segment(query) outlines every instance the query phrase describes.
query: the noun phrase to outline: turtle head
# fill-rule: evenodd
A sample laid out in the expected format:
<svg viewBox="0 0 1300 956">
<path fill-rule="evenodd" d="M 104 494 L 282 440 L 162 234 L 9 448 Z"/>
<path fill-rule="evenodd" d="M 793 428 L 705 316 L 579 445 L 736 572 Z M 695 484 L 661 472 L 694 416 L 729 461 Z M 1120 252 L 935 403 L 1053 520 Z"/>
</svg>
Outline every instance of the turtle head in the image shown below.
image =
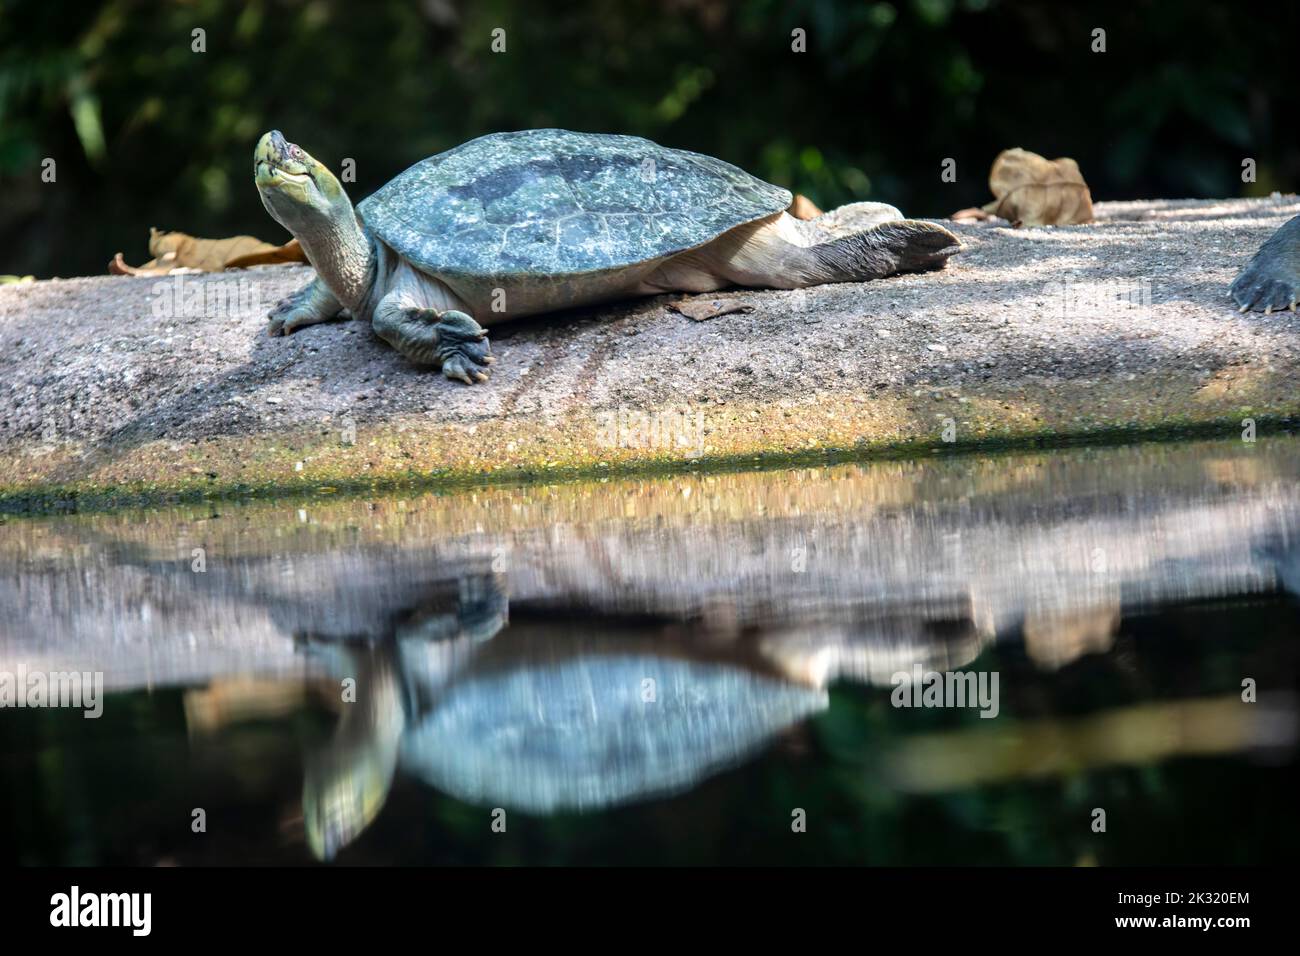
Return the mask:
<svg viewBox="0 0 1300 956">
<path fill-rule="evenodd" d="M 348 675 L 359 689 L 359 698 L 346 703 L 333 737 L 313 747 L 305 754 L 302 808 L 307 844 L 317 859 L 330 860 L 369 827 L 386 802 L 394 778 L 405 721 L 402 686 L 393 649 L 385 643 L 367 649 L 327 644 L 310 646 L 336 675 Z"/>
<path fill-rule="evenodd" d="M 376 817 L 386 801 L 395 770 L 396 752 L 391 748 L 362 746 L 355 747 L 327 747 L 309 755 L 306 760 L 302 804 L 307 843 L 313 854 L 319 860 L 328 861 L 357 838 Z"/>
<path fill-rule="evenodd" d="M 323 226 L 353 216 L 351 203 L 341 183 L 326 167 L 297 145 L 287 141 L 278 130 L 272 130 L 261 137 L 255 151 L 255 181 L 264 205 L 273 218 L 296 236 L 319 231 Z"/>
<path fill-rule="evenodd" d="M 373 247 L 340 181 L 322 164 L 300 147 L 287 141 L 278 130 L 272 130 L 261 137 L 254 152 L 255 180 L 263 204 L 272 217 L 298 239 L 311 263 L 334 296 L 355 314 L 372 288 L 372 272 L 375 261 Z"/>
</svg>

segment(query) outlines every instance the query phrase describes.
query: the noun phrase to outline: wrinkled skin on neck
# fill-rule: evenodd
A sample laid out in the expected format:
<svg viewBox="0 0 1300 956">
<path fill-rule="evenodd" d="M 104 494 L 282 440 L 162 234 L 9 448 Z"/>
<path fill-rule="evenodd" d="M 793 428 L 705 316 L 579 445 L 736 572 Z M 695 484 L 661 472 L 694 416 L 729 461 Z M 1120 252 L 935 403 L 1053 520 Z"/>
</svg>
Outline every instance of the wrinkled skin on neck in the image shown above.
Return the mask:
<svg viewBox="0 0 1300 956">
<path fill-rule="evenodd" d="M 376 263 L 372 240 L 362 226 L 341 183 L 329 170 L 297 145 L 287 142 L 279 132 L 273 130 L 260 138 L 255 151 L 255 181 L 264 205 L 270 215 L 298 239 L 311 263 L 335 297 L 355 314 L 360 313 L 370 290 Z"/>
</svg>

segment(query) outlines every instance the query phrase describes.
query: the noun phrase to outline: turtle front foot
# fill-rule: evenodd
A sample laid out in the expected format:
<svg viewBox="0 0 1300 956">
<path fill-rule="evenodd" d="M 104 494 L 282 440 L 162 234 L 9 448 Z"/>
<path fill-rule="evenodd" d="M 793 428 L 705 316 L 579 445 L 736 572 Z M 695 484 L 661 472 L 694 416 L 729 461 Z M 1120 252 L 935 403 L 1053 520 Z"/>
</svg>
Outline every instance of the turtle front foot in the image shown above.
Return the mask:
<svg viewBox="0 0 1300 956">
<path fill-rule="evenodd" d="M 1255 260 L 1244 270 L 1231 285 L 1231 293 L 1241 312 L 1261 311 L 1267 314 L 1276 311 L 1289 310 L 1296 311 L 1300 295 L 1300 274 L 1267 260 Z"/>
<path fill-rule="evenodd" d="M 272 336 L 287 335 L 302 327 L 331 320 L 339 317 L 343 311 L 339 302 L 318 278 L 281 301 L 268 313 L 268 334 Z"/>
<path fill-rule="evenodd" d="M 437 335 L 437 352 L 441 362 L 442 373 L 449 378 L 469 384 L 486 381 L 488 376 L 484 369 L 496 360 L 490 353 L 490 345 L 487 339 L 488 331 L 482 327 L 468 314 L 453 309 L 441 314 L 435 328 Z"/>
<path fill-rule="evenodd" d="M 314 324 L 319 321 L 311 310 L 295 303 L 295 297 L 289 297 L 276 305 L 268 315 L 268 334 L 272 337 L 291 334 L 295 330 L 309 324 Z"/>
<path fill-rule="evenodd" d="M 1241 313 L 1252 310 L 1268 313 L 1289 309 L 1294 312 L 1300 299 L 1300 215 L 1282 226 L 1262 246 L 1233 282 L 1230 291 Z"/>
</svg>

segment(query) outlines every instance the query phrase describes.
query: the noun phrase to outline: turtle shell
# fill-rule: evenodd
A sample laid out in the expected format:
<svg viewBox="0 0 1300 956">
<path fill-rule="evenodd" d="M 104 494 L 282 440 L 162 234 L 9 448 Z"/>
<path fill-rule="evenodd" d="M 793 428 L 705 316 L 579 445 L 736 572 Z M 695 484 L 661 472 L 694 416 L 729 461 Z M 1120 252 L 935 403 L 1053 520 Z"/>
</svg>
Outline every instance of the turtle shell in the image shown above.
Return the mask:
<svg viewBox="0 0 1300 956">
<path fill-rule="evenodd" d="M 735 765 L 791 725 L 826 708 L 827 691 L 783 682 L 732 666 L 642 655 L 611 656 L 601 653 L 561 662 L 486 672 L 453 682 L 402 739 L 402 764 L 407 771 L 461 800 L 545 814 L 564 810 L 590 810 L 681 791 L 712 774 Z M 646 678 L 654 678 L 655 698 L 645 699 Z"/>
<path fill-rule="evenodd" d="M 421 270 L 444 279 L 479 280 L 506 277 L 551 280 L 616 272 L 703 245 L 734 227 L 787 209 L 792 194 L 716 158 L 657 145 L 643 138 L 545 129 L 486 135 L 411 166 L 359 205 L 361 218 L 379 239 Z"/>
</svg>

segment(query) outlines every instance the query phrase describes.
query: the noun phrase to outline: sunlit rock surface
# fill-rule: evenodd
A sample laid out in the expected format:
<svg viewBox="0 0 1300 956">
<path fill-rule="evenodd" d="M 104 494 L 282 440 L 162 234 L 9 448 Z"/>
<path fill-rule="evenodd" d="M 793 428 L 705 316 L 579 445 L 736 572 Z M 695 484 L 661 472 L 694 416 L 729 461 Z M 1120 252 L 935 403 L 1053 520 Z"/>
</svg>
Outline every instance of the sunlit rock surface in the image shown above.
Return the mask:
<svg viewBox="0 0 1300 956">
<path fill-rule="evenodd" d="M 1239 433 L 1243 417 L 1275 422 L 1300 416 L 1300 317 L 1290 312 L 1239 314 L 1227 290 L 1235 275 L 1277 227 L 1300 212 L 1296 196 L 1267 199 L 1099 203 L 1094 224 L 1064 227 L 952 224 L 965 248 L 940 272 L 790 291 L 762 290 L 726 293 L 751 310 L 697 323 L 668 309 L 672 296 L 631 301 L 494 327 L 492 381 L 468 388 L 408 362 L 357 322 L 324 323 L 275 340 L 266 336 L 266 311 L 313 276 L 307 267 L 275 267 L 209 276 L 79 278 L 0 287 L 0 506 L 7 495 L 228 490 L 242 485 L 307 488 L 350 481 L 575 472 L 656 461 L 820 454 L 826 450 L 916 446 L 923 452 L 969 442 L 1212 426 L 1225 437 Z"/>
</svg>

